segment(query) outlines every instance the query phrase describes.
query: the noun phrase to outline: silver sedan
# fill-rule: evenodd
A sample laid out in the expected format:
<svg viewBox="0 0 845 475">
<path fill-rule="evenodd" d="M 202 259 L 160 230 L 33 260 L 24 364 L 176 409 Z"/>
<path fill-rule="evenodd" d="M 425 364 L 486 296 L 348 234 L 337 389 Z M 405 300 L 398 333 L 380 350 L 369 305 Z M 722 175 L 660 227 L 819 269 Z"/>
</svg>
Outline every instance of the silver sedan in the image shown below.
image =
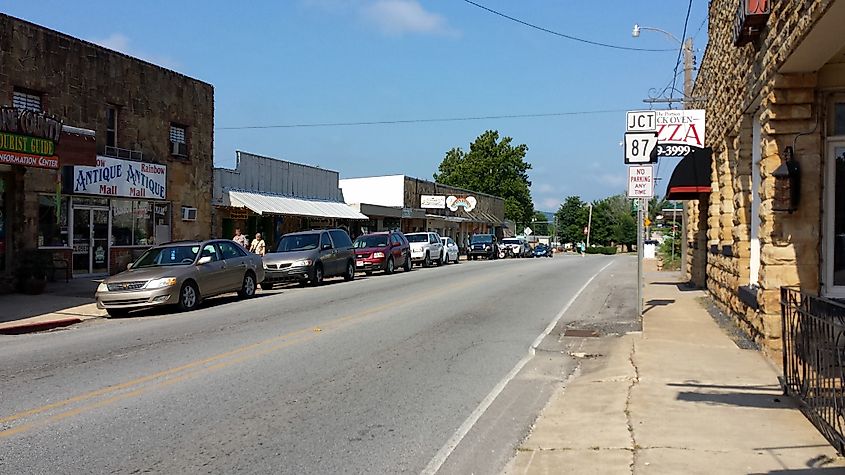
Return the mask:
<svg viewBox="0 0 845 475">
<path fill-rule="evenodd" d="M 194 310 L 205 297 L 237 291 L 242 298 L 253 297 L 258 284 L 264 280 L 264 270 L 261 256 L 246 252 L 241 246 L 230 240 L 212 240 L 208 241 L 184 241 L 169 243 L 151 248 L 123 272 L 107 278 L 98 286 L 95 296 L 98 307 L 107 311 L 110 316 L 122 316 L 135 309 L 163 305 L 176 305 L 182 310 Z"/>
</svg>

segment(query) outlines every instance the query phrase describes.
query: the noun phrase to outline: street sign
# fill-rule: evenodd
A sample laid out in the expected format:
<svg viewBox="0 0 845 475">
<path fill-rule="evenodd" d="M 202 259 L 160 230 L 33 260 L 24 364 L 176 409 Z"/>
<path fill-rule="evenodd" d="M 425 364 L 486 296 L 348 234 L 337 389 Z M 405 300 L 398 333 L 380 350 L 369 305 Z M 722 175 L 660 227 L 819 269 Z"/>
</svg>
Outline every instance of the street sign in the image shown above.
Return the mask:
<svg viewBox="0 0 845 475">
<path fill-rule="evenodd" d="M 533 232 L 533 230 L 529 227 L 525 227 L 523 233 L 525 234 L 523 235 L 530 236 Z"/>
<path fill-rule="evenodd" d="M 625 164 L 632 164 L 655 163 L 657 159 L 656 149 L 657 145 L 657 133 L 653 132 L 630 132 L 625 134 L 624 144 L 625 146 Z"/>
<path fill-rule="evenodd" d="M 626 115 L 626 132 L 657 132 L 657 111 L 651 110 L 649 111 L 629 111 Z"/>
<path fill-rule="evenodd" d="M 628 198 L 649 198 L 653 197 L 654 186 L 653 177 L 653 167 L 649 165 L 643 166 L 628 166 Z"/>
</svg>

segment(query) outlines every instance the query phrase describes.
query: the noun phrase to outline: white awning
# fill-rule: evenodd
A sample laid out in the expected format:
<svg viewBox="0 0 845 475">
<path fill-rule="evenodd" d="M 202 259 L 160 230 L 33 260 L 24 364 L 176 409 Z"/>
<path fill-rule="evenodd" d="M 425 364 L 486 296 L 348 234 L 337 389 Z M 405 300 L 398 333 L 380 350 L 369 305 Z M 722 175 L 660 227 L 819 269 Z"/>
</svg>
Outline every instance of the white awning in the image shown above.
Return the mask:
<svg viewBox="0 0 845 475">
<path fill-rule="evenodd" d="M 245 207 L 259 214 L 274 214 L 359 220 L 369 220 L 367 216 L 355 210 L 344 203 L 296 198 L 239 191 L 228 191 L 229 199 L 232 207 Z"/>
</svg>

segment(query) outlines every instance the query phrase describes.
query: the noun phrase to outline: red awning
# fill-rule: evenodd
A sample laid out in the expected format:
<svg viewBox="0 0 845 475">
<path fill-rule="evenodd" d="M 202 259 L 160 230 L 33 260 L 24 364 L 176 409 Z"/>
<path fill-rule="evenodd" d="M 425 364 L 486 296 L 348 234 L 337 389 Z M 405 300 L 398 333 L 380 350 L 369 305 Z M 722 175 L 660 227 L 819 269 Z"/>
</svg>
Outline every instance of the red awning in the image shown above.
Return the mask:
<svg viewBox="0 0 845 475">
<path fill-rule="evenodd" d="M 675 168 L 669 181 L 666 198 L 668 200 L 699 200 L 701 193 L 711 193 L 711 176 L 712 148 L 707 147 L 702 149 L 695 149 L 683 158 Z"/>
</svg>

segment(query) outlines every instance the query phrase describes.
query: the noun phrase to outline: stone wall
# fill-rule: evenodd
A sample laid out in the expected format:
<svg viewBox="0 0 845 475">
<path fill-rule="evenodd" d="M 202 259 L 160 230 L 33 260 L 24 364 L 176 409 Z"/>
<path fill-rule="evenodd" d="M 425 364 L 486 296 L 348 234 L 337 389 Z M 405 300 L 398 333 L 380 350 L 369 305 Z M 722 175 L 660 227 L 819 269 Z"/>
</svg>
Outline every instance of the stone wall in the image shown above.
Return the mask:
<svg viewBox="0 0 845 475">
<path fill-rule="evenodd" d="M 687 275 L 694 284 L 702 269 L 706 269 L 706 288 L 720 307 L 735 316 L 741 327 L 772 351 L 780 350 L 781 338 L 779 292 L 780 286 L 795 285 L 816 294 L 819 290 L 823 129 L 818 123 L 823 112 L 824 98 L 815 73 L 779 74 L 778 69 L 828 8 L 830 2 L 821 0 L 772 2 L 772 13 L 759 41 L 739 48 L 733 45 L 733 24 L 737 0 L 713 0 L 710 5 L 709 42 L 692 95 L 706 97 L 707 124 L 707 145 L 713 147 L 712 192 L 703 200 L 689 203 L 687 212 L 689 249 Z M 793 213 L 772 211 L 775 183 L 772 173 L 782 162 L 787 146 L 793 146 L 801 169 L 801 195 L 799 209 Z M 751 260 L 752 210 L 757 205 L 761 224 L 757 230 L 760 244 L 759 280 L 751 282 Z M 761 181 L 756 194 L 752 184 L 753 166 L 759 166 Z M 754 144 L 752 130 L 755 117 L 761 126 L 760 142 Z M 705 239 L 707 251 L 704 256 L 691 244 Z M 760 163 L 755 165 L 752 160 L 754 147 L 760 147 Z"/>
<path fill-rule="evenodd" d="M 98 154 L 105 154 L 106 112 L 109 105 L 118 108 L 117 147 L 143 151 L 143 160 L 166 165 L 168 182 L 167 199 L 172 202 L 172 239 L 206 238 L 211 233 L 211 203 L 213 148 L 213 87 L 209 84 L 123 54 L 0 13 L 0 105 L 11 105 L 14 87 L 40 92 L 42 99 L 42 109 L 62 119 L 67 125 L 96 130 Z M 27 169 L 17 171 L 24 174 L 23 233 L 18 233 L 18 247 L 31 247 L 37 234 L 38 193 L 55 191 L 56 171 Z M 171 122 L 187 127 L 188 158 L 178 158 L 171 154 L 169 135 Z M 194 222 L 180 221 L 181 206 L 198 208 L 198 219 Z"/>
</svg>

